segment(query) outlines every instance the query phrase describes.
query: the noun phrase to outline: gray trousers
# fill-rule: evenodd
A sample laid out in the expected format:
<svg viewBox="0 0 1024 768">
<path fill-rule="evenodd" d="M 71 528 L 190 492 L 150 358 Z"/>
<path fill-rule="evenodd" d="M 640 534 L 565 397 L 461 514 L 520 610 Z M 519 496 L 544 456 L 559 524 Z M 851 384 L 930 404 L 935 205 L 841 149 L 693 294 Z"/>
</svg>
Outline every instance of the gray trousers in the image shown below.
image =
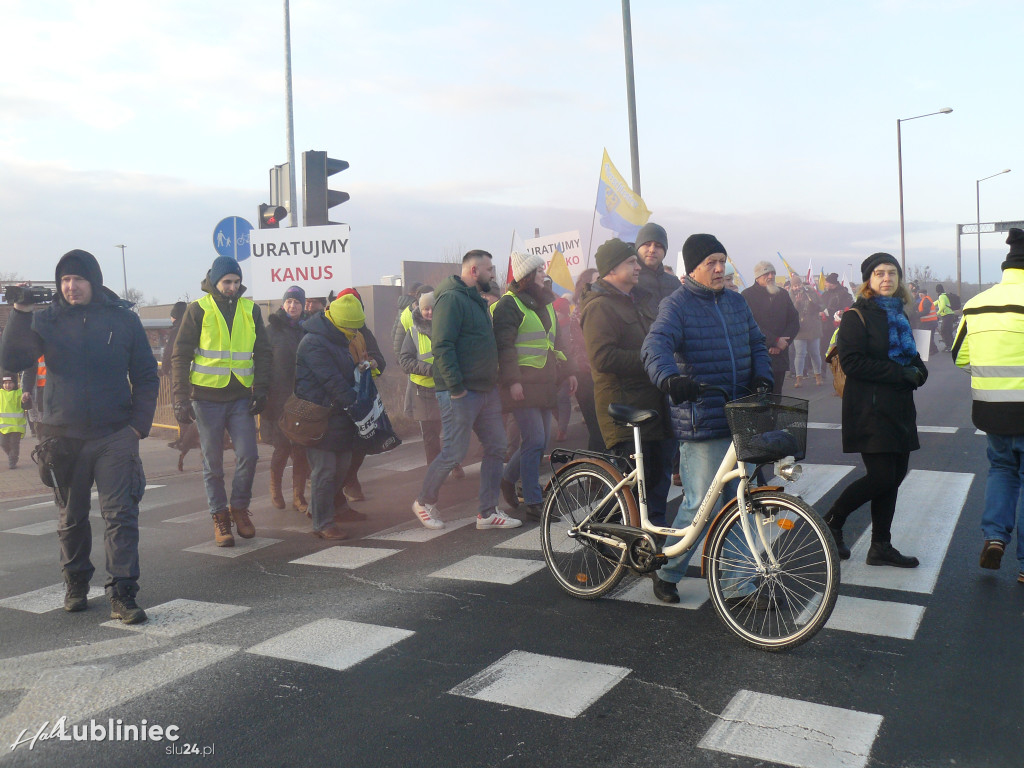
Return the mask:
<svg viewBox="0 0 1024 768">
<path fill-rule="evenodd" d="M 138 527 L 139 503 L 143 495 L 146 482 L 139 451 L 139 439 L 129 426 L 107 437 L 85 441 L 75 463 L 66 507 L 60 510 L 59 533 L 63 574 L 66 582 L 89 582 L 95 570 L 90 559 L 92 536 L 89 518 L 92 486 L 95 482 L 101 514 L 105 524 L 104 542 L 107 576 L 105 585 L 108 596 L 114 594 L 134 596 L 138 589 L 139 568 L 138 545 L 139 536 Z"/>
</svg>

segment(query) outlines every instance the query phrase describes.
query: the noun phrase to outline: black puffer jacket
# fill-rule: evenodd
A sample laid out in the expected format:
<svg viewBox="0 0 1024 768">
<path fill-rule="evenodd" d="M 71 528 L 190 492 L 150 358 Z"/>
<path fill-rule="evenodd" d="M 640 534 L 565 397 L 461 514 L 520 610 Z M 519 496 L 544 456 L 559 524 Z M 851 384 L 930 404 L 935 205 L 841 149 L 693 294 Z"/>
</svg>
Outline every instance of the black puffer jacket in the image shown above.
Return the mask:
<svg viewBox="0 0 1024 768">
<path fill-rule="evenodd" d="M 864 316 L 849 310 L 842 317 L 837 340 L 840 362 L 846 377 L 842 407 L 842 429 L 843 451 L 847 453 L 905 453 L 919 448 L 913 391 L 903 378 L 901 365 L 889 359 L 889 333 L 886 313 L 876 302 L 861 298 L 852 305 Z M 912 364 L 927 377 L 927 369 L 918 354 Z"/>
<path fill-rule="evenodd" d="M 43 389 L 44 405 L 43 423 L 49 427 L 48 432 L 86 439 L 105 437 L 130 425 L 143 436 L 148 435 L 152 424 L 159 387 L 157 364 L 138 316 L 131 309 L 131 305 L 103 286 L 100 265 L 90 253 L 77 250 L 68 253 L 58 262 L 57 275 L 63 260 L 73 256 L 82 265 L 92 288 L 92 300 L 86 305 L 69 306 L 59 291 L 52 304 L 37 312 L 13 311 L 0 344 L 0 367 L 11 372 L 34 368 L 40 355 L 46 355 L 47 381 Z"/>
<path fill-rule="evenodd" d="M 268 317 L 267 336 L 273 351 L 268 399 L 263 419 L 275 421 L 280 417 L 285 401 L 293 391 L 295 376 L 296 356 L 299 343 L 305 334 L 302 324 L 309 317 L 304 313 L 294 322 L 283 309 L 279 309 Z"/>
<path fill-rule="evenodd" d="M 302 323 L 306 333 L 299 343 L 296 356 L 295 393 L 298 397 L 320 405 L 332 408 L 328 424 L 328 433 L 319 448 L 339 452 L 351 450 L 356 439 L 355 425 L 344 409 L 352 405 L 356 400 L 354 372 L 355 368 L 349 349 L 349 341 L 343 332 L 337 329 L 323 313 L 318 313 Z"/>
</svg>

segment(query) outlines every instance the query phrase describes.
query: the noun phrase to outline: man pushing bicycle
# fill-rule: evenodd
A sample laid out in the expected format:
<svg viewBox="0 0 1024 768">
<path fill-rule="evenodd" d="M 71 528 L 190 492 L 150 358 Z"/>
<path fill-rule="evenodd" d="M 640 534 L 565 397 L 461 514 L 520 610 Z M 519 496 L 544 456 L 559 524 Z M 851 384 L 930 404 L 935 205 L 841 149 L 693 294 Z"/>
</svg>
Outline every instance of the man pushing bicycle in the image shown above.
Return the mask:
<svg viewBox="0 0 1024 768">
<path fill-rule="evenodd" d="M 739 294 L 725 290 L 726 249 L 712 234 L 693 234 L 683 244 L 683 258 L 687 274 L 680 289 L 661 302 L 659 313 L 644 342 L 641 353 L 644 366 L 653 383 L 672 398 L 671 423 L 680 448 L 680 471 L 685 497 L 670 527 L 679 529 L 690 525 L 732 441 L 722 393 L 712 391 L 701 394 L 699 385 L 714 385 L 732 393 L 730 400 L 758 391 L 771 392 L 773 381 L 767 345 L 746 302 Z M 667 562 L 654 576 L 654 595 L 667 604 L 680 601 L 676 584 L 684 577 L 694 548 Z M 724 497 L 736 494 L 733 480 Z M 666 547 L 680 539 L 669 537 Z M 742 600 L 745 595 L 737 594 L 734 599 Z"/>
</svg>

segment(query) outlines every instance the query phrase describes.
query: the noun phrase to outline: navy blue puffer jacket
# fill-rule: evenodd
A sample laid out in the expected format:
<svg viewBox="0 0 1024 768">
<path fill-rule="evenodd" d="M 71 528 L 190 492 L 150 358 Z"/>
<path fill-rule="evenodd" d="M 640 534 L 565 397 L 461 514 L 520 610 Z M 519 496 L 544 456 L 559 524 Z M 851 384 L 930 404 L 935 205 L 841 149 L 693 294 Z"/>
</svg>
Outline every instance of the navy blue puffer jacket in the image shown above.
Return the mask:
<svg viewBox="0 0 1024 768">
<path fill-rule="evenodd" d="M 751 394 L 755 377 L 772 381 L 771 367 L 764 336 L 759 329 L 745 300 L 739 294 L 729 290 L 714 291 L 687 277 L 681 288 L 661 302 L 658 315 L 645 340 L 640 354 L 650 379 L 664 391 L 668 378 L 678 374 L 689 376 L 699 383 L 719 386 L 729 390 L 731 399 Z M 725 416 L 723 395 L 716 392 L 706 394 L 698 401 L 671 407 L 673 429 L 677 440 L 696 441 L 726 437 L 730 434 Z"/>
<path fill-rule="evenodd" d="M 321 405 L 332 407 L 326 438 L 318 447 L 325 450 L 343 452 L 351 449 L 356 440 L 355 424 L 343 409 L 352 405 L 356 400 L 354 373 L 355 368 L 349 349 L 349 339 L 331 323 L 324 313 L 320 312 L 302 323 L 306 334 L 299 343 L 296 358 L 295 393 L 299 398 Z"/>
</svg>

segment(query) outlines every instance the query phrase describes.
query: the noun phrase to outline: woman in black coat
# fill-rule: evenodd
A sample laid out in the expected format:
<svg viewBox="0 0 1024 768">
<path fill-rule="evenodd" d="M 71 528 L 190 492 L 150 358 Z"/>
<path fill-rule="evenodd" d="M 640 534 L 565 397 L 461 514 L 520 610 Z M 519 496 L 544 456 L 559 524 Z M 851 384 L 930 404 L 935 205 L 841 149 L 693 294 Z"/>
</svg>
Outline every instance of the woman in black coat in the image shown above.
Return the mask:
<svg viewBox="0 0 1024 768">
<path fill-rule="evenodd" d="M 904 307 L 911 299 L 908 289 L 902 283 L 902 272 L 894 256 L 876 252 L 861 264 L 863 283 L 857 292 L 857 301 L 842 317 L 837 340 L 840 362 L 846 375 L 842 412 L 842 436 L 844 453 L 860 452 L 867 474 L 846 486 L 825 517 L 842 559 L 850 558 L 850 551 L 843 541 L 843 525 L 849 515 L 867 501 L 871 502 L 872 538 L 866 561 L 868 565 L 884 565 L 909 568 L 918 567 L 918 558 L 903 555 L 891 545 L 891 528 L 899 487 L 908 470 L 910 452 L 919 448 L 913 392 L 925 382 L 928 374 L 915 345 Z"/>
</svg>

